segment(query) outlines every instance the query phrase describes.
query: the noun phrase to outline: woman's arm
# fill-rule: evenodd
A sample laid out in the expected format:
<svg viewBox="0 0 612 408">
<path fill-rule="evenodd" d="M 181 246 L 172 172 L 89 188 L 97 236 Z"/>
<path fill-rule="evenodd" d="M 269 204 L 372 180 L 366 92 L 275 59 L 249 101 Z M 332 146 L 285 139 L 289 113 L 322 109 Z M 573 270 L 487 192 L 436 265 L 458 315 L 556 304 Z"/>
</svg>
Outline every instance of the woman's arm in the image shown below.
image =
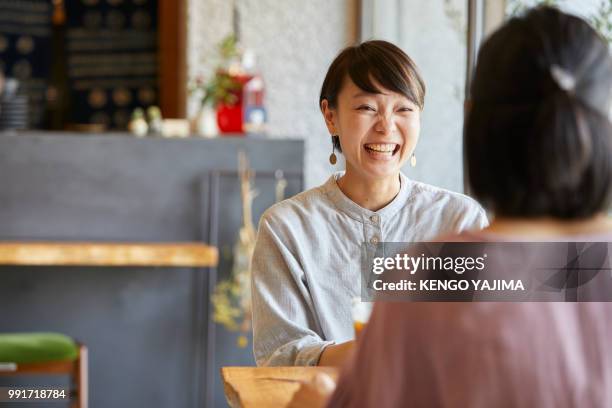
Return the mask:
<svg viewBox="0 0 612 408">
<path fill-rule="evenodd" d="M 289 235 L 293 233 L 277 216 L 266 213 L 261 219 L 252 262 L 252 281 L 253 339 L 254 353 L 257 365 L 273 366 L 316 365 L 324 348 L 334 343 L 321 338 L 317 318 L 301 265 L 295 255 L 299 249 L 292 247 L 304 241 Z"/>
<path fill-rule="evenodd" d="M 335 345 L 330 345 L 325 348 L 321 354 L 318 364 L 320 366 L 334 366 L 338 367 L 342 365 L 350 356 L 354 349 L 355 341 L 350 341 Z"/>
</svg>

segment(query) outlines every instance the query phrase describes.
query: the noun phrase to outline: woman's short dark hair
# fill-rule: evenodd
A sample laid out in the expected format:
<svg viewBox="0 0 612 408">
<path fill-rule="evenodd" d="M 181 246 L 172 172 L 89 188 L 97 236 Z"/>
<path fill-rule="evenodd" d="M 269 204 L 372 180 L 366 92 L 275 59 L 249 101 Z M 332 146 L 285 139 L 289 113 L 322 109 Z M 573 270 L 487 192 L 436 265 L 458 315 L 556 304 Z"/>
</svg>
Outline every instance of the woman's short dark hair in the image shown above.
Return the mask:
<svg viewBox="0 0 612 408">
<path fill-rule="evenodd" d="M 562 219 L 586 218 L 607 209 L 612 195 L 612 127 L 609 117 L 612 94 L 612 59 L 607 42 L 582 19 L 549 7 L 539 7 L 520 17 L 513 18 L 489 38 L 481 48 L 471 92 L 472 104 L 465 125 L 465 145 L 469 180 L 473 194 L 486 206 L 500 216 L 529 217 L 549 216 Z"/>
<path fill-rule="evenodd" d="M 425 85 L 413 60 L 398 47 L 388 42 L 380 40 L 371 40 L 355 46 L 350 46 L 341 51 L 331 64 L 322 85 L 319 101 L 319 108 L 323 100 L 327 100 L 331 108 L 337 108 L 337 98 L 346 79 L 350 78 L 356 86 L 366 92 L 379 93 L 383 91 L 379 86 L 390 91 L 404 95 L 422 110 L 424 106 Z M 341 151 L 337 137 L 334 142 L 337 149 Z"/>
</svg>

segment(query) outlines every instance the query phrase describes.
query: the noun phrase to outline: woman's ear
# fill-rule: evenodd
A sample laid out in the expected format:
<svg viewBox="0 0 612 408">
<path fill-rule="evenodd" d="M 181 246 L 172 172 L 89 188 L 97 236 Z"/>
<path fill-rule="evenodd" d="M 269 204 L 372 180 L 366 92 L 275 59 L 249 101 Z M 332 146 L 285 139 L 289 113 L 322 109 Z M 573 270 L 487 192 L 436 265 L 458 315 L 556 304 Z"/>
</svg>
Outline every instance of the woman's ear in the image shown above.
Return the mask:
<svg viewBox="0 0 612 408">
<path fill-rule="evenodd" d="M 323 99 L 321 102 L 321 110 L 324 117 L 327 128 L 331 135 L 337 135 L 335 123 L 336 119 L 336 114 L 335 110 L 330 107 L 327 99 Z"/>
</svg>

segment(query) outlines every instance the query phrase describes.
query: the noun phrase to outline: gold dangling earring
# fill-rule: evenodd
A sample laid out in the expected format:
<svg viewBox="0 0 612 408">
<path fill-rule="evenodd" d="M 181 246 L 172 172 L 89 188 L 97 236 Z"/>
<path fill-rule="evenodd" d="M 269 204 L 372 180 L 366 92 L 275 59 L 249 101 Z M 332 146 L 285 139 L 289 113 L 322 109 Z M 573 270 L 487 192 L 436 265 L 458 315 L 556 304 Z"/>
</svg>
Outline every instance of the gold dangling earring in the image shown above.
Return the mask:
<svg viewBox="0 0 612 408">
<path fill-rule="evenodd" d="M 416 157 L 414 153 L 412 153 L 410 160 L 411 167 L 415 167 L 417 162 L 416 159 Z"/>
<path fill-rule="evenodd" d="M 332 152 L 330 156 L 329 157 L 329 161 L 331 165 L 335 165 L 337 162 L 337 158 L 335 154 L 335 138 L 339 136 L 332 136 Z"/>
</svg>

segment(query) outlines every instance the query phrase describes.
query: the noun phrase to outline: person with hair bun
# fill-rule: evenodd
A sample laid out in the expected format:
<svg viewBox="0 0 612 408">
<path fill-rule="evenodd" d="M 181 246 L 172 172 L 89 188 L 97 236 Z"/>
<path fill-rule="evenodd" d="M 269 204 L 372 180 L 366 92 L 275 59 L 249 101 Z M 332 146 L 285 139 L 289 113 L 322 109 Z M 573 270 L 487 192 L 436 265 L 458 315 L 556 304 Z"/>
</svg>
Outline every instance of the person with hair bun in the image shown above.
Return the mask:
<svg viewBox="0 0 612 408">
<path fill-rule="evenodd" d="M 257 365 L 339 365 L 353 345 L 354 332 L 351 311 L 352 298 L 360 296 L 362 245 L 374 246 L 379 242 L 427 240 L 444 233 L 454 233 L 487 225 L 486 214 L 479 204 L 466 196 L 412 180 L 400 172 L 409 159 L 414 166 L 414 151 L 420 134 L 420 117 L 425 98 L 425 85 L 413 61 L 399 47 L 384 41 L 369 41 L 345 49 L 332 61 L 322 86 L 319 105 L 332 140 L 330 162 L 336 164 L 336 154 L 342 152 L 346 162 L 345 172 L 337 172 L 322 186 L 306 191 L 271 207 L 261 216 L 252 265 L 253 344 Z"/>
<path fill-rule="evenodd" d="M 562 228 L 567 228 L 565 221 L 584 222 L 594 218 L 601 218 L 595 225 L 605 228 L 606 223 L 603 214 L 608 208 L 612 187 L 612 170 L 610 126 L 610 100 L 612 95 L 609 46 L 585 21 L 552 9 L 542 9 L 512 21 L 488 41 L 479 54 L 479 63 L 472 89 L 472 105 L 466 123 L 466 148 L 469 178 L 473 194 L 496 215 L 497 221 L 490 229 L 498 231 L 506 219 L 552 220 Z"/>
<path fill-rule="evenodd" d="M 612 102 L 612 57 L 607 43 L 583 19 L 543 6 L 511 20 L 486 40 L 479 53 L 465 129 L 468 176 L 474 194 L 491 210 L 495 217 L 485 230 L 438 238 L 442 241 L 525 241 L 612 242 L 612 221 L 608 215 L 612 193 L 612 126 L 609 115 Z M 602 408 L 612 406 L 612 303 L 595 302 L 575 303 L 506 303 L 378 302 L 351 359 L 345 365 L 334 393 L 329 379 L 319 378 L 312 384 L 301 386 L 289 407 L 442 407 Z"/>
</svg>

